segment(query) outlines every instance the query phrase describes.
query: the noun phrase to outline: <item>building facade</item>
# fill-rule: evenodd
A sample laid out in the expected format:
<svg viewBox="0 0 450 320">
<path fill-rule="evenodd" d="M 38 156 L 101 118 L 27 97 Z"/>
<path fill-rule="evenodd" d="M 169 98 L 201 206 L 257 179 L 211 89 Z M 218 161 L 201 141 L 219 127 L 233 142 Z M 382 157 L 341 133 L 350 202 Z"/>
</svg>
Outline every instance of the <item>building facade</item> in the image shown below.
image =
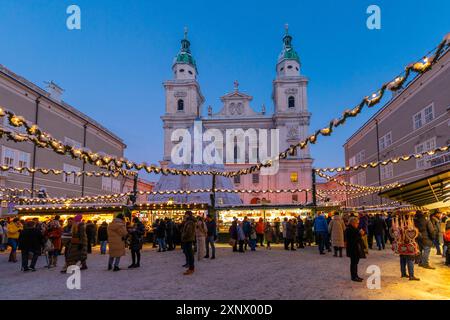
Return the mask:
<svg viewBox="0 0 450 320">
<path fill-rule="evenodd" d="M 118 157 L 123 157 L 126 146 L 120 138 L 97 122 L 60 99 L 63 90 L 53 82 L 48 83 L 47 91 L 0 65 L 0 107 L 23 117 L 27 120 L 38 125 L 41 129 L 50 134 L 55 138 L 67 144 L 89 149 L 94 152 L 103 153 Z M 110 193 L 118 193 L 122 191 L 124 180 L 123 178 L 75 176 L 71 175 L 59 175 L 9 171 L 0 173 L 0 186 L 6 188 L 15 188 L 35 190 L 45 189 L 48 197 L 76 197 Z M 36 147 L 30 142 L 15 143 L 0 138 L 1 164 L 16 167 L 23 167 L 56 169 L 68 171 L 102 171 L 98 167 L 73 159 L 69 156 L 63 156 L 55 153 L 51 150 Z M 10 130 L 20 131 L 21 129 L 10 126 L 5 116 L 0 125 Z M 24 193 L 23 196 L 31 197 L 29 193 Z M 32 194 L 36 197 L 36 191 Z"/>
<path fill-rule="evenodd" d="M 155 183 L 141 178 L 138 178 L 137 185 L 137 190 L 140 191 L 145 192 L 149 192 L 153 191 L 153 190 Z M 134 178 L 130 176 L 130 177 L 125 178 L 124 186 L 123 189 L 123 193 L 132 192 L 133 192 L 134 184 Z M 136 204 L 142 204 L 148 202 L 148 195 L 146 194 L 139 194 L 138 192 L 136 200 Z"/>
<path fill-rule="evenodd" d="M 352 166 L 363 163 L 388 159 L 398 156 L 418 153 L 449 145 L 450 140 L 450 54 L 448 50 L 433 67 L 430 71 L 417 77 L 405 88 L 400 92 L 394 95 L 390 101 L 344 143 L 346 166 Z M 446 152 L 411 160 L 363 170 L 350 171 L 348 175 L 348 182 L 355 184 L 370 186 L 377 186 L 389 184 L 396 182 L 406 183 L 440 172 L 444 172 L 450 170 L 450 153 Z M 389 199 L 382 199 L 376 194 L 352 199 L 350 205 L 356 206 L 373 205 L 389 202 Z"/>
<path fill-rule="evenodd" d="M 308 79 L 301 74 L 299 57 L 292 44 L 292 39 L 287 30 L 283 40 L 283 49 L 276 62 L 276 76 L 273 82 L 272 98 L 274 106 L 274 114 L 267 113 L 264 105 L 259 112 L 251 106 L 252 96 L 240 91 L 239 84 L 235 81 L 234 90 L 220 98 L 222 104 L 219 111 L 214 114 L 212 106 L 208 106 L 207 115 L 202 114 L 204 99 L 198 79 L 197 65 L 190 50 L 190 43 L 186 37 L 181 42 L 181 49 L 173 62 L 173 79 L 164 82 L 166 96 L 165 113 L 162 117 L 164 132 L 164 156 L 162 164 L 166 165 L 172 161 L 171 157 L 174 147 L 178 142 L 171 141 L 174 130 L 181 129 L 193 130 L 195 121 L 204 131 L 211 129 L 219 130 L 224 138 L 223 142 L 216 149 L 224 164 L 225 170 L 237 170 L 248 167 L 257 161 L 263 160 L 258 146 L 261 140 L 255 145 L 246 144 L 246 138 L 255 133 L 258 139 L 262 139 L 260 135 L 261 129 L 268 129 L 267 150 L 271 149 L 272 143 L 279 142 L 279 152 L 307 137 L 311 115 L 308 111 L 307 96 Z M 280 161 L 277 174 L 262 175 L 258 173 L 236 177 L 232 180 L 236 189 L 266 190 L 311 188 L 312 159 L 308 147 Z M 304 203 L 307 197 L 304 192 L 292 193 L 255 193 L 241 195 L 244 204 L 254 204 L 262 202 L 281 203 Z M 242 145 L 236 140 L 231 148 L 233 156 L 231 160 L 227 157 L 226 130 L 241 129 L 246 133 Z M 278 129 L 278 139 L 272 140 L 270 129 Z"/>
</svg>

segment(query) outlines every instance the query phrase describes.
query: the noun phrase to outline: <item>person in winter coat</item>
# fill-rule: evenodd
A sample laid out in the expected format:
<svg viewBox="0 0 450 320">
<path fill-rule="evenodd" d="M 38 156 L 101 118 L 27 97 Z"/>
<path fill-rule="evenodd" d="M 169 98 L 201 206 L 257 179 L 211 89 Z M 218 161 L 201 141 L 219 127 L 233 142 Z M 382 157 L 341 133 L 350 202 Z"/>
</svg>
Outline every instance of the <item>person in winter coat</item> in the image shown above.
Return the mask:
<svg viewBox="0 0 450 320">
<path fill-rule="evenodd" d="M 175 249 L 174 235 L 175 231 L 175 225 L 172 219 L 167 218 L 165 219 L 166 225 L 166 231 L 167 247 L 167 251 L 171 251 Z"/>
<path fill-rule="evenodd" d="M 7 225 L 7 231 L 8 245 L 11 246 L 11 251 L 9 257 L 8 262 L 12 262 L 16 263 L 17 261 L 16 253 L 18 244 L 18 240 L 20 233 L 23 229 L 23 227 L 19 220 L 19 218 L 14 218 L 12 222 Z"/>
<path fill-rule="evenodd" d="M 450 217 L 446 219 L 445 226 L 445 231 L 443 236 L 444 244 L 445 264 L 446 266 L 450 266 Z"/>
<path fill-rule="evenodd" d="M 282 237 L 284 242 L 284 246 L 287 251 L 288 249 L 288 241 L 286 235 L 287 232 L 288 218 L 285 217 L 283 220 L 282 224 L 281 222 L 282 233 Z"/>
<path fill-rule="evenodd" d="M 23 230 L 20 234 L 18 241 L 18 247 L 21 251 L 22 259 L 22 271 L 26 272 L 31 270 L 32 271 L 36 271 L 35 268 L 38 258 L 41 253 L 42 244 L 44 239 L 42 234 L 39 230 L 35 228 L 35 223 L 32 221 L 30 221 L 25 224 L 25 228 Z M 30 266 L 28 266 L 29 254 L 32 254 L 32 258 Z"/>
<path fill-rule="evenodd" d="M 362 238 L 363 231 L 359 228 L 359 221 L 357 217 L 352 217 L 349 219 L 349 223 L 345 232 L 345 237 L 347 241 L 346 252 L 347 255 L 350 259 L 350 272 L 352 281 L 361 282 L 364 280 L 358 276 L 358 264 L 360 259 L 366 257 L 364 248 L 364 244 Z"/>
<path fill-rule="evenodd" d="M 251 229 L 249 239 L 249 243 L 251 250 L 252 251 L 256 251 L 257 241 L 257 239 L 256 224 L 254 221 L 254 219 L 252 219 L 251 222 Z"/>
<path fill-rule="evenodd" d="M 133 218 L 133 223 L 128 230 L 129 237 L 130 239 L 130 243 L 129 247 L 131 252 L 132 260 L 132 264 L 128 268 L 140 268 L 141 253 L 143 242 L 143 237 L 145 233 L 145 227 L 141 221 L 136 217 Z"/>
<path fill-rule="evenodd" d="M 362 230 L 363 230 L 362 239 L 363 240 L 365 253 L 368 254 L 368 248 L 369 250 L 368 243 L 368 232 L 369 218 L 367 214 L 368 213 L 360 213 L 359 216 L 359 229 Z"/>
<path fill-rule="evenodd" d="M 204 221 L 203 217 L 199 216 L 197 219 L 195 231 L 196 236 L 197 250 L 197 258 L 199 262 L 204 256 L 206 251 L 206 249 L 207 226 Z"/>
<path fill-rule="evenodd" d="M 308 217 L 305 221 L 304 225 L 305 227 L 305 234 L 304 239 L 305 237 L 305 243 L 309 243 L 308 244 L 310 247 L 314 239 L 313 229 L 313 225 L 312 221 L 310 217 Z"/>
<path fill-rule="evenodd" d="M 438 212 L 435 213 L 430 216 L 430 218 L 431 222 L 434 228 L 434 236 L 433 243 L 437 251 L 436 254 L 438 255 L 442 255 L 440 244 L 441 232 L 441 225 L 440 227 L 441 219 L 441 214 Z"/>
<path fill-rule="evenodd" d="M 261 247 L 264 247 L 264 230 L 265 226 L 264 223 L 263 218 L 260 218 L 258 222 L 256 224 L 257 244 L 258 242 Z"/>
<path fill-rule="evenodd" d="M 106 253 L 108 238 L 108 233 L 107 231 L 108 225 L 106 221 L 103 221 L 99 228 L 98 227 L 97 238 L 100 244 L 100 253 L 101 255 L 105 255 Z"/>
<path fill-rule="evenodd" d="M 96 228 L 95 224 L 90 220 L 88 220 L 86 224 L 86 231 L 88 244 L 87 247 L 87 252 L 88 254 L 92 253 L 92 246 L 95 246 L 95 242 Z"/>
<path fill-rule="evenodd" d="M 187 275 L 191 275 L 194 271 L 195 268 L 194 261 L 193 242 L 195 241 L 196 233 L 195 235 L 196 227 L 196 222 L 191 211 L 186 211 L 181 235 L 181 239 L 184 253 L 186 257 L 187 265 L 184 265 L 189 268 L 182 274 Z"/>
<path fill-rule="evenodd" d="M 69 251 L 70 243 L 72 236 L 72 231 L 73 219 L 74 218 L 70 217 L 67 219 L 67 223 L 63 228 L 61 237 L 61 241 L 62 247 L 64 250 L 64 256 L 66 259 Z"/>
<path fill-rule="evenodd" d="M 0 221 L 0 252 L 2 252 L 6 250 L 7 242 L 8 242 L 7 235 L 7 224 L 5 220 L 1 220 L 3 221 Z"/>
<path fill-rule="evenodd" d="M 230 239 L 230 244 L 232 245 L 233 251 L 234 252 L 238 252 L 237 247 L 238 242 L 237 221 L 235 220 L 234 219 L 229 229 Z"/>
<path fill-rule="evenodd" d="M 165 243 L 166 235 L 166 225 L 165 221 L 161 219 L 156 229 L 156 235 L 159 248 L 158 247 L 158 252 L 165 252 L 167 248 L 166 247 L 166 241 Z"/>
<path fill-rule="evenodd" d="M 278 217 L 274 219 L 274 242 L 278 244 L 279 242 L 281 230 L 280 221 Z"/>
<path fill-rule="evenodd" d="M 274 229 L 271 225 L 270 222 L 266 222 L 264 232 L 264 236 L 266 240 L 267 246 L 266 248 L 270 250 L 271 249 L 270 245 L 273 241 L 274 237 Z"/>
<path fill-rule="evenodd" d="M 81 261 L 81 270 L 87 269 L 87 263 L 86 265 L 87 255 L 87 237 L 85 229 L 85 224 L 82 220 L 82 214 L 78 214 L 74 217 L 71 230 L 72 236 L 70 242 L 69 252 L 68 252 L 65 265 L 61 271 L 61 273 L 66 273 L 69 266 L 77 264 L 78 261 Z"/>
<path fill-rule="evenodd" d="M 382 218 L 380 214 L 376 214 L 375 218 L 373 221 L 373 233 L 375 237 L 377 246 L 379 251 L 380 250 L 385 249 L 384 233 L 387 227 L 385 222 Z"/>
<path fill-rule="evenodd" d="M 435 230 L 433 225 L 431 221 L 427 219 L 422 211 L 418 210 L 415 215 L 415 218 L 414 222 L 416 227 L 419 231 L 419 235 L 417 239 L 419 247 L 422 253 L 422 258 L 419 266 L 429 269 L 436 269 L 430 265 L 429 257 L 430 257 L 431 248 L 433 245 L 433 239 L 435 239 Z"/>
<path fill-rule="evenodd" d="M 244 251 L 244 244 L 247 238 L 244 230 L 245 224 L 245 222 L 243 221 L 237 224 L 237 232 L 239 247 L 239 252 L 243 253 Z M 247 222 L 249 223 L 248 220 Z"/>
<path fill-rule="evenodd" d="M 342 218 L 337 211 L 335 213 L 329 225 L 328 224 L 328 229 L 331 236 L 331 241 L 334 251 L 334 257 L 337 257 L 339 252 L 339 257 L 342 257 L 342 251 L 345 245 L 344 236 L 345 230 L 345 226 L 344 222 Z"/>
<path fill-rule="evenodd" d="M 300 248 L 304 248 L 304 234 L 305 228 L 303 220 L 300 216 L 298 216 L 297 227 L 296 225 L 297 231 L 296 233 L 297 237 L 297 247 Z"/>
<path fill-rule="evenodd" d="M 215 242 L 217 239 L 217 227 L 216 223 L 214 219 L 210 214 L 206 218 L 207 233 L 206 244 L 206 254 L 204 258 L 209 258 L 209 248 L 211 245 L 211 252 L 212 254 L 211 259 L 215 259 Z"/>
<path fill-rule="evenodd" d="M 319 251 L 321 255 L 325 254 L 324 250 L 326 245 L 328 231 L 328 227 L 327 222 L 324 216 L 321 213 L 315 218 L 314 223 L 314 232 L 315 232 L 318 245 Z"/>
<path fill-rule="evenodd" d="M 296 236 L 296 226 L 294 223 L 293 219 L 291 219 L 287 222 L 286 227 L 286 235 L 285 250 L 289 250 L 289 246 L 292 251 L 294 251 L 296 250 L 294 246 L 294 240 Z"/>
<path fill-rule="evenodd" d="M 118 271 L 120 270 L 119 265 L 121 257 L 125 255 L 125 240 L 128 233 L 124 219 L 124 216 L 121 212 L 108 226 L 107 230 L 109 247 L 109 253 L 108 270 Z M 112 268 L 114 264 L 114 269 Z"/>
<path fill-rule="evenodd" d="M 244 250 L 247 250 L 247 245 L 249 244 L 249 240 L 251 231 L 251 224 L 248 218 L 249 217 L 244 217 L 244 219 L 242 222 L 242 229 L 245 237 L 244 242 Z"/>
<path fill-rule="evenodd" d="M 51 241 L 53 249 L 48 252 L 49 263 L 48 268 L 56 267 L 58 255 L 60 254 L 62 247 L 62 241 L 61 239 L 63 231 L 59 221 L 60 217 L 55 215 L 55 219 L 49 223 L 45 233 L 46 238 Z"/>
</svg>

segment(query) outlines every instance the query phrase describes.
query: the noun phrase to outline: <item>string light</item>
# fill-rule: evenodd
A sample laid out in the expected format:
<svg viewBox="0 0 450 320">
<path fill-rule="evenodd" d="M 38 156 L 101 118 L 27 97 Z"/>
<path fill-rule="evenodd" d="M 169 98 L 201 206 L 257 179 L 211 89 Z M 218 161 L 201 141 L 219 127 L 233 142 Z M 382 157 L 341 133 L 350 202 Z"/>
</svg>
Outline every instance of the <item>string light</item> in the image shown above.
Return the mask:
<svg viewBox="0 0 450 320">
<path fill-rule="evenodd" d="M 387 165 L 391 163 L 396 164 L 402 161 L 408 161 L 412 159 L 417 159 L 427 155 L 431 156 L 437 153 L 442 152 L 448 151 L 450 149 L 450 145 L 440 147 L 432 150 L 426 151 L 419 153 L 394 157 L 389 159 L 352 166 L 341 167 L 327 168 L 318 168 L 314 170 L 317 172 L 334 172 L 355 171 L 361 169 L 365 169 L 369 167 L 371 168 L 375 168 L 379 166 L 383 166 Z"/>
<path fill-rule="evenodd" d="M 332 181 L 337 183 L 343 186 L 347 186 L 361 190 L 366 191 L 380 191 L 388 189 L 395 187 L 401 186 L 401 184 L 396 182 L 391 184 L 376 187 L 359 185 L 350 183 L 343 181 L 340 180 L 325 174 L 321 172 L 316 171 L 317 175 L 328 180 L 328 181 Z"/>
<path fill-rule="evenodd" d="M 84 175 L 91 177 L 93 176 L 98 177 L 104 176 L 105 177 L 117 177 L 121 175 L 123 176 L 132 175 L 134 176 L 136 174 L 132 171 L 120 169 L 114 172 L 109 172 L 87 171 L 69 171 L 57 169 L 36 168 L 24 167 L 18 167 L 2 165 L 0 167 L 0 171 L 14 171 L 22 173 L 24 172 L 33 173 L 39 172 L 45 175 L 51 174 L 58 175 L 64 174 L 67 175 L 74 175 L 78 177 Z"/>
<path fill-rule="evenodd" d="M 0 136 L 6 135 L 8 139 L 10 139 L 16 142 L 30 141 L 42 148 L 51 148 L 55 152 L 59 154 L 68 154 L 77 159 L 99 166 L 105 165 L 117 168 L 125 168 L 129 170 L 134 169 L 139 171 L 144 170 L 149 173 L 181 175 L 218 175 L 230 177 L 252 173 L 258 171 L 262 168 L 271 167 L 275 161 L 287 158 L 288 154 L 293 154 L 297 148 L 304 149 L 307 145 L 316 143 L 319 135 L 328 136 L 332 134 L 334 128 L 344 124 L 347 118 L 352 117 L 356 117 L 362 111 L 365 106 L 372 107 L 379 103 L 382 99 L 386 90 L 395 91 L 402 87 L 409 77 L 412 71 L 418 75 L 427 72 L 449 46 L 450 40 L 447 35 L 436 49 L 433 55 L 426 57 L 421 61 L 408 65 L 405 69 L 404 74 L 385 84 L 370 97 L 364 97 L 360 103 L 354 108 L 350 110 L 345 110 L 341 118 L 330 121 L 328 126 L 318 130 L 307 138 L 288 148 L 279 154 L 276 158 L 267 160 L 265 163 L 259 163 L 253 166 L 235 171 L 222 172 L 220 171 L 193 171 L 168 168 L 164 168 L 152 165 L 148 165 L 144 163 L 138 164 L 123 158 L 118 158 L 111 156 L 92 152 L 86 149 L 73 147 L 55 139 L 49 134 L 41 130 L 37 125 L 28 123 L 24 118 L 4 109 L 0 108 L 0 117 L 7 115 L 8 120 L 11 125 L 15 127 L 25 127 L 28 134 L 19 134 L 3 129 L 0 130 Z"/>
</svg>

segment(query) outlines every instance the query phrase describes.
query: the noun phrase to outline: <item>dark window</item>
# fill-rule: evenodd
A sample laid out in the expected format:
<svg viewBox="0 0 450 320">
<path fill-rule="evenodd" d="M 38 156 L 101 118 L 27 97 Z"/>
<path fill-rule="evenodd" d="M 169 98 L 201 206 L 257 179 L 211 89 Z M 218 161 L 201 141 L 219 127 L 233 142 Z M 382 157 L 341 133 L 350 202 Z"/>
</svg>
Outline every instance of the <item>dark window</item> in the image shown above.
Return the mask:
<svg viewBox="0 0 450 320">
<path fill-rule="evenodd" d="M 193 74 L 192 71 L 189 70 L 188 73 L 192 75 Z"/>
<path fill-rule="evenodd" d="M 290 65 L 286 68 L 290 69 L 294 68 Z"/>
<path fill-rule="evenodd" d="M 284 68 L 282 66 L 280 69 L 280 72 L 284 70 Z"/>
<path fill-rule="evenodd" d="M 300 68 L 296 67 L 296 70 L 299 71 L 299 69 Z"/>
<path fill-rule="evenodd" d="M 288 107 L 291 108 L 295 108 L 295 98 L 292 96 L 291 95 L 288 99 Z"/>
<path fill-rule="evenodd" d="M 180 72 L 184 72 L 185 70 L 184 69 L 180 69 Z"/>
<path fill-rule="evenodd" d="M 292 201 L 293 203 L 297 203 L 298 201 L 298 196 L 299 195 L 296 194 L 292 195 Z"/>
<path fill-rule="evenodd" d="M 184 111 L 184 101 L 181 99 L 179 99 L 177 105 L 177 110 L 180 111 Z"/>
<path fill-rule="evenodd" d="M 234 176 L 234 183 L 236 184 L 240 184 L 240 175 L 236 175 L 238 176 Z"/>
<path fill-rule="evenodd" d="M 252 181 L 254 184 L 258 184 L 259 182 L 259 174 L 252 174 Z"/>
</svg>

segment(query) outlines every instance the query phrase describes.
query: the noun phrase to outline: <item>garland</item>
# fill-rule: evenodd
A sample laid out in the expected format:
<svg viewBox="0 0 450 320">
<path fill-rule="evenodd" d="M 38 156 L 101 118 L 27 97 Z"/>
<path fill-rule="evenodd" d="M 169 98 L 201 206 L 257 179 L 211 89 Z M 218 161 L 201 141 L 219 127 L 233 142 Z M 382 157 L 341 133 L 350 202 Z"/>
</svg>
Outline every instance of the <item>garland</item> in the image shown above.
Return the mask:
<svg viewBox="0 0 450 320">
<path fill-rule="evenodd" d="M 31 124 L 22 117 L 16 115 L 12 112 L 4 110 L 0 107 L 0 117 L 7 116 L 9 123 L 15 127 L 25 127 L 27 134 L 14 133 L 8 130 L 0 129 L 0 137 L 6 135 L 8 139 L 14 140 L 15 142 L 30 141 L 40 147 L 53 149 L 54 152 L 63 155 L 69 155 L 76 159 L 80 159 L 86 162 L 100 167 L 105 166 L 118 169 L 122 168 L 147 171 L 148 173 L 180 175 L 190 176 L 191 175 L 218 175 L 230 177 L 249 174 L 259 171 L 263 167 L 271 167 L 275 161 L 287 158 L 289 154 L 292 156 L 297 148 L 304 149 L 309 144 L 315 144 L 319 136 L 330 136 L 334 129 L 344 124 L 347 119 L 359 115 L 366 106 L 370 108 L 380 103 L 387 89 L 388 90 L 394 92 L 400 89 L 408 79 L 413 71 L 417 75 L 422 74 L 430 70 L 433 65 L 438 61 L 440 57 L 450 45 L 450 33 L 441 42 L 437 47 L 433 54 L 420 61 L 406 65 L 403 76 L 398 76 L 393 80 L 383 84 L 379 90 L 378 90 L 369 97 L 364 97 L 358 105 L 352 109 L 344 111 L 341 117 L 330 121 L 327 127 L 318 130 L 307 138 L 288 148 L 279 154 L 276 158 L 236 171 L 221 172 L 219 171 L 194 171 L 164 168 L 144 163 L 136 163 L 121 157 L 117 158 L 106 154 L 95 153 L 87 149 L 70 146 L 54 138 L 49 134 L 43 131 L 36 124 Z"/>
<path fill-rule="evenodd" d="M 319 168 L 314 170 L 317 172 L 341 172 L 354 170 L 355 171 L 361 169 L 371 168 L 375 168 L 379 166 L 384 166 L 390 164 L 390 163 L 395 164 L 399 163 L 401 161 L 408 161 L 412 159 L 419 159 L 427 155 L 431 156 L 437 153 L 442 152 L 449 151 L 450 145 L 445 146 L 441 147 L 435 149 L 414 154 L 400 156 L 380 161 L 361 164 L 355 166 L 351 166 L 330 168 Z"/>
</svg>

